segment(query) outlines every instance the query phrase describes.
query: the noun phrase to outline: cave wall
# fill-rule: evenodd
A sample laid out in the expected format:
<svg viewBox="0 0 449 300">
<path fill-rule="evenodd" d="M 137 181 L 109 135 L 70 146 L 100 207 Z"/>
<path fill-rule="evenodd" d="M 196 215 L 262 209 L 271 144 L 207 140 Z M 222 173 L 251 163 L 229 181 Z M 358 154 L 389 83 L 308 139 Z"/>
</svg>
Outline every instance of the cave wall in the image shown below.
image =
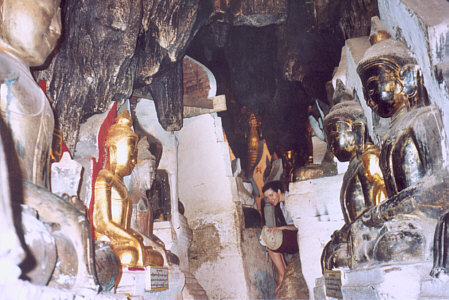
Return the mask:
<svg viewBox="0 0 449 300">
<path fill-rule="evenodd" d="M 208 1 L 188 0 L 155 1 L 151 0 L 107 0 L 103 1 L 81 0 L 66 0 L 62 6 L 63 34 L 55 56 L 48 67 L 35 72 L 37 80 L 46 80 L 48 87 L 48 94 L 52 101 L 56 117 L 65 140 L 72 151 L 76 143 L 80 123 L 95 113 L 105 112 L 111 101 L 123 101 L 129 98 L 135 89 L 140 89 L 140 96 L 152 96 L 156 102 L 159 121 L 166 130 L 179 130 L 182 126 L 182 58 L 191 38 L 195 35 L 196 31 L 207 18 Z"/>
<path fill-rule="evenodd" d="M 339 49 L 343 44 L 345 38 L 366 34 L 369 27 L 369 17 L 377 13 L 377 2 L 373 0 L 327 1 L 279 0 L 166 0 L 107 0 L 103 1 L 81 0 L 65 0 L 62 7 L 63 35 L 55 55 L 48 65 L 35 71 L 36 78 L 46 80 L 58 124 L 71 151 L 76 143 L 80 124 L 93 114 L 104 112 L 112 101 L 123 101 L 133 95 L 154 99 L 159 121 L 164 129 L 171 131 L 182 129 L 182 57 L 187 53 L 211 69 L 218 81 L 218 94 L 227 94 L 229 113 L 221 114 L 225 128 L 234 151 L 244 156 L 245 133 L 240 130 L 234 114 L 243 106 L 260 113 L 270 151 L 279 145 L 286 149 L 296 148 L 306 158 L 308 148 L 304 132 L 307 127 L 307 106 L 314 103 L 316 98 L 326 102 L 325 82 L 329 80 L 339 58 Z"/>
</svg>

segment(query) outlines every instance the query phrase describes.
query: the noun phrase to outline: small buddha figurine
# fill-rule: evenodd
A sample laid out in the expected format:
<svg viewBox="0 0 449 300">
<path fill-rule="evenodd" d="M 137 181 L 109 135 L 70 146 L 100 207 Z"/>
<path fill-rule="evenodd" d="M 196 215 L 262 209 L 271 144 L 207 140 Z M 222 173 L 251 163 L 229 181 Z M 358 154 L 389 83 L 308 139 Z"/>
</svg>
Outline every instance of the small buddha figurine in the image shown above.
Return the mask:
<svg viewBox="0 0 449 300">
<path fill-rule="evenodd" d="M 338 266 L 347 265 L 348 254 L 347 243 L 349 225 L 368 208 L 377 205 L 381 198 L 376 191 L 376 184 L 367 174 L 378 179 L 378 184 L 382 183 L 382 174 L 379 174 L 379 167 L 375 158 L 378 153 L 373 151 L 374 146 L 370 143 L 366 142 L 366 118 L 360 105 L 354 101 L 343 101 L 334 105 L 323 121 L 324 131 L 329 148 L 340 162 L 350 161 L 349 166 L 344 176 L 340 196 L 340 201 L 345 221 L 344 227 L 339 231 L 334 232 L 332 239 L 326 246 L 322 255 L 322 265 L 323 269 L 331 269 Z M 378 188 L 383 189 L 379 185 Z"/>
<path fill-rule="evenodd" d="M 30 278 L 32 282 L 40 282 L 44 284 L 50 280 L 50 285 L 60 286 L 73 289 L 95 288 L 93 266 L 92 249 L 86 216 L 59 197 L 49 192 L 49 162 L 54 126 L 53 112 L 46 96 L 34 80 L 29 68 L 42 65 L 53 50 L 61 33 L 60 0 L 0 0 L 0 108 L 1 116 L 8 129 L 13 141 L 14 153 L 8 153 L 17 157 L 18 166 L 12 169 L 10 176 L 14 182 L 23 183 L 23 195 L 25 204 L 35 210 L 41 221 L 52 225 L 52 234 L 56 241 L 59 263 L 55 265 L 58 272 L 54 271 L 54 265 L 41 268 L 38 257 L 36 262 L 38 271 L 35 278 Z M 14 198 L 19 203 L 22 195 L 16 194 Z"/>
<path fill-rule="evenodd" d="M 449 206 L 443 195 L 449 191 L 444 168 L 447 149 L 440 112 L 437 108 L 428 104 L 420 70 L 407 48 L 401 43 L 390 38 L 379 26 L 377 32 L 372 32 L 371 41 L 375 43 L 366 51 L 357 68 L 358 73 L 361 79 L 366 103 L 379 117 L 390 118 L 390 125 L 381 142 L 380 165 L 384 178 L 388 198 L 376 207 L 368 210 L 351 225 L 351 267 L 355 268 L 365 263 L 378 264 L 396 262 L 426 262 L 431 257 L 433 236 L 428 229 L 434 227 L 437 219 Z"/>
<path fill-rule="evenodd" d="M 136 163 L 137 156 L 137 146 L 138 136 L 132 131 L 132 121 L 128 111 L 126 110 L 117 117 L 116 123 L 112 125 L 108 132 L 105 145 L 108 150 L 108 163 L 105 169 L 100 170 L 95 183 L 95 195 L 93 217 L 93 221 L 97 240 L 109 242 L 114 251 L 119 258 L 122 265 L 133 267 L 144 267 L 150 265 L 155 265 L 162 266 L 164 262 L 162 255 L 151 248 L 144 246 L 143 238 L 141 234 L 131 228 L 132 204 L 128 191 L 123 181 L 123 177 L 131 174 Z"/>
</svg>

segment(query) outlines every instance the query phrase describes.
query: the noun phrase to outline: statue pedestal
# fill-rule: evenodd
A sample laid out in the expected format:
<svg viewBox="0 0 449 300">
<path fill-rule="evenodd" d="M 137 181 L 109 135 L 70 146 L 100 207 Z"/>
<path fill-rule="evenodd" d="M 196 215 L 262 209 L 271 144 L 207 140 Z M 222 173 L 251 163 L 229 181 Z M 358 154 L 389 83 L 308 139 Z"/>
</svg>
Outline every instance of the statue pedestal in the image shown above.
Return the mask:
<svg viewBox="0 0 449 300">
<path fill-rule="evenodd" d="M 147 267 L 144 269 L 134 269 L 126 267 L 122 267 L 122 275 L 116 290 L 116 294 L 125 294 L 131 296 L 143 296 L 144 299 L 157 299 L 161 298 L 168 299 L 182 299 L 181 295 L 185 282 L 185 277 L 178 266 L 170 266 L 168 267 Z"/>
<path fill-rule="evenodd" d="M 320 258 L 324 247 L 329 240 L 331 235 L 335 230 L 340 229 L 344 222 L 339 199 L 343 176 L 343 173 L 335 176 L 307 180 L 291 183 L 289 187 L 289 194 L 285 204 L 292 217 L 295 225 L 298 229 L 298 242 L 302 271 L 308 287 L 310 299 L 313 299 L 313 290 L 316 278 L 322 277 Z"/>
<path fill-rule="evenodd" d="M 339 289 L 344 299 L 429 299 L 447 299 L 449 294 L 447 290 L 447 283 L 445 284 L 440 280 L 431 279 L 429 275 L 432 266 L 431 263 L 417 263 L 415 264 L 402 264 L 386 265 L 373 268 L 362 268 L 359 270 L 351 270 L 344 268 L 336 270 L 341 278 L 341 285 L 335 284 L 334 288 Z M 326 296 L 325 278 L 321 277 L 317 281 L 314 289 L 315 299 L 336 299 L 333 291 Z"/>
</svg>

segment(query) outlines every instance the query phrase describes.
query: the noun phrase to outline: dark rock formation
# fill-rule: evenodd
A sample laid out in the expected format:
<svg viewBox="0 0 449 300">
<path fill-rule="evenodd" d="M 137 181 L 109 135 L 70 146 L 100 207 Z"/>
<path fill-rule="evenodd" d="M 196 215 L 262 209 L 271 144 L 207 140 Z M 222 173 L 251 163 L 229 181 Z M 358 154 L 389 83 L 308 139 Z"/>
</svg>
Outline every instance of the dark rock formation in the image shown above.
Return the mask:
<svg viewBox="0 0 449 300">
<path fill-rule="evenodd" d="M 80 122 L 92 114 L 105 111 L 111 102 L 126 99 L 131 95 L 134 69 L 132 62 L 138 35 L 142 20 L 142 1 L 116 0 L 95 1 L 91 0 L 66 0 L 63 9 L 63 38 L 56 56 L 48 69 L 38 75 L 38 79 L 45 79 L 49 85 L 48 93 L 53 102 L 56 118 L 68 147 L 73 149 L 76 142 Z"/>
<path fill-rule="evenodd" d="M 135 61 L 137 66 L 135 82 L 135 87 L 138 95 L 154 99 L 159 120 L 162 126 L 167 130 L 178 130 L 182 128 L 183 111 L 182 90 L 182 73 L 181 60 L 191 40 L 198 30 L 207 20 L 212 8 L 207 1 L 191 0 L 179 0 L 161 1 L 143 0 L 148 12 L 144 19 L 144 24 L 137 44 Z"/>
<path fill-rule="evenodd" d="M 181 60 L 190 40 L 207 17 L 211 8 L 205 4 L 200 7 L 198 0 L 151 1 L 147 0 L 109 0 L 103 1 L 81 0 L 66 0 L 63 9 L 63 37 L 57 54 L 48 69 L 37 73 L 37 78 L 46 80 L 48 84 L 48 93 L 53 102 L 56 117 L 65 140 L 72 150 L 76 142 L 79 123 L 94 113 L 104 112 L 112 101 L 121 101 L 130 97 L 135 86 L 141 89 L 143 95 L 155 99 L 160 123 L 168 130 L 179 130 L 182 126 L 182 74 L 177 62 Z"/>
<path fill-rule="evenodd" d="M 327 102 L 325 83 L 331 78 L 333 69 L 337 64 L 344 39 L 368 33 L 370 17 L 377 13 L 377 2 L 373 0 L 327 1 L 278 0 L 121 0 L 66 0 L 63 5 L 63 36 L 56 55 L 45 70 L 36 72 L 36 78 L 46 80 L 58 123 L 67 144 L 72 150 L 77 140 L 79 124 L 92 114 L 104 112 L 112 101 L 122 101 L 133 95 L 154 98 L 160 123 L 166 130 L 179 130 L 182 126 L 183 110 L 181 60 L 186 52 L 210 68 L 217 78 L 218 94 L 226 94 L 228 101 L 228 112 L 222 114 L 224 126 L 236 154 L 244 158 L 246 150 L 239 151 L 234 145 L 246 145 L 245 134 L 237 125 L 235 114 L 239 115 L 242 106 L 260 114 L 264 130 L 263 137 L 267 139 L 271 152 L 276 145 L 288 149 L 296 148 L 306 158 L 308 149 L 305 134 L 307 126 L 307 106 L 314 103 L 314 98 Z"/>
</svg>

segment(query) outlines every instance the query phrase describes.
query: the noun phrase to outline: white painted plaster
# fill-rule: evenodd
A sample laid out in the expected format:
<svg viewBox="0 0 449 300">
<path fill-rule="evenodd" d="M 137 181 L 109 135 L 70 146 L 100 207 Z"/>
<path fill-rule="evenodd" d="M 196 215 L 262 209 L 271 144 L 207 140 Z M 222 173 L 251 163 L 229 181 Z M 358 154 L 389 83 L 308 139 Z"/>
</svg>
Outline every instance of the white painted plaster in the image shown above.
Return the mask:
<svg viewBox="0 0 449 300">
<path fill-rule="evenodd" d="M 339 197 L 343 178 L 343 174 L 333 176 L 290 183 L 288 197 L 286 201 L 286 207 L 292 216 L 295 225 L 298 229 L 298 239 L 299 249 L 302 271 L 309 290 L 310 299 L 314 299 L 313 292 L 316 278 L 322 277 L 321 270 L 320 259 L 323 248 L 330 239 L 331 234 L 336 230 L 342 227 L 344 223 L 344 218 L 341 209 Z"/>
<path fill-rule="evenodd" d="M 336 87 L 336 83 L 337 79 L 339 79 L 346 85 L 347 68 L 346 65 L 346 46 L 343 46 L 341 52 L 341 56 L 339 64 L 332 79 L 332 83 L 334 90 Z"/>
<path fill-rule="evenodd" d="M 312 138 L 313 150 L 313 164 L 321 164 L 322 161 L 326 153 L 327 149 L 327 143 L 324 141 L 323 141 L 316 136 L 313 136 Z"/>
<path fill-rule="evenodd" d="M 207 240 L 193 240 L 197 247 L 205 249 L 209 247 L 216 252 L 217 257 L 200 257 L 201 264 L 192 272 L 211 298 L 216 299 L 248 299 L 248 286 L 243 259 L 241 235 L 241 222 L 236 211 L 241 207 L 237 202 L 239 198 L 235 179 L 232 175 L 228 143 L 224 141 L 223 131 L 220 118 L 214 113 L 185 119 L 183 128 L 178 132 L 179 152 L 178 168 L 179 172 L 179 194 L 185 208 L 185 214 L 194 233 L 211 226 L 218 236 L 218 240 L 212 244 Z"/>
<path fill-rule="evenodd" d="M 243 258 L 243 252 L 241 246 L 241 229 L 236 226 L 235 214 L 231 211 L 224 211 L 220 214 L 213 214 L 200 217 L 191 223 L 193 230 L 200 227 L 205 224 L 213 224 L 218 232 L 219 240 L 219 251 L 214 259 L 211 258 L 201 264 L 197 270 L 192 270 L 199 283 L 206 291 L 208 296 L 213 299 L 248 299 L 248 287 L 246 279 Z M 204 247 L 207 247 L 210 241 L 204 241 Z M 210 245 L 215 247 L 218 245 Z"/>
<path fill-rule="evenodd" d="M 181 199 L 185 207 L 185 215 L 189 221 L 204 214 L 214 214 L 234 210 L 234 205 L 232 200 L 236 195 L 232 193 L 235 181 L 232 175 L 228 145 L 223 138 L 221 122 L 217 122 L 219 118 L 215 115 L 206 114 L 184 120 L 184 126 L 179 132 L 179 177 L 180 179 L 179 188 Z M 217 126 L 221 132 L 220 136 L 217 136 Z"/>
</svg>

